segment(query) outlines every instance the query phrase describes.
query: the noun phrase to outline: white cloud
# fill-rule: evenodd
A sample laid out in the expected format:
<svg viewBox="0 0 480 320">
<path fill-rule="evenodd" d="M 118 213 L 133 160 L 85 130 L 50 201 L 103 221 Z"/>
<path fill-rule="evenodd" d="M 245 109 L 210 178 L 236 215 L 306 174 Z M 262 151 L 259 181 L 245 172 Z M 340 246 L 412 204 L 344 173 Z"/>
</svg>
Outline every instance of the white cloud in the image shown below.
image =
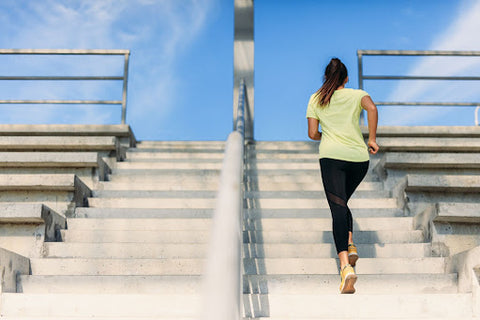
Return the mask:
<svg viewBox="0 0 480 320">
<path fill-rule="evenodd" d="M 0 36 L 0 42 L 4 48 L 73 48 L 132 49 L 129 89 L 129 117 L 140 119 L 146 115 L 155 116 L 158 121 L 173 108 L 180 93 L 181 80 L 176 77 L 175 66 L 178 58 L 188 48 L 205 26 L 206 20 L 215 0 L 79 0 L 72 1 L 54 0 L 35 1 L 19 0 L 8 0 L 0 4 L 0 20 L 3 30 Z M 106 60 L 99 57 L 72 63 L 72 59 L 15 59 L 16 63 L 9 64 L 10 58 L 0 57 L 0 69 L 15 73 L 30 75 L 34 72 L 53 73 L 84 74 L 119 75 L 123 70 L 122 60 Z M 19 95 L 11 98 L 70 98 L 72 87 L 54 86 L 48 88 L 48 92 L 42 87 L 32 87 L 20 86 L 15 90 L 7 91 L 0 89 L 1 95 Z M 111 86 L 82 86 L 74 91 L 85 98 L 104 98 L 111 95 Z M 31 119 L 27 119 L 24 114 L 18 114 L 28 123 L 39 119 L 43 122 L 59 122 L 59 115 L 55 111 L 47 112 L 40 107 L 29 113 Z M 75 115 L 80 123 L 92 122 L 105 121 L 105 117 L 96 115 L 94 111 L 105 107 L 89 107 L 89 111 Z M 119 99 L 122 88 L 114 90 L 116 94 L 115 99 Z"/>
<path fill-rule="evenodd" d="M 478 88 L 478 82 L 463 82 L 459 83 L 432 81 L 420 81 L 412 80 L 400 82 L 393 92 L 386 100 L 391 101 L 422 101 L 445 102 L 472 102 L 480 100 L 480 96 Z M 458 15 L 450 26 L 441 34 L 434 39 L 430 47 L 431 50 L 480 50 L 480 39 L 477 34 L 480 29 L 480 0 L 471 0 L 464 3 Z M 436 57 L 425 57 L 420 59 L 410 68 L 409 75 L 437 76 L 455 76 L 478 75 L 480 71 L 480 58 Z M 401 124 L 411 124 L 420 119 L 432 118 L 432 110 L 426 106 L 425 108 L 409 108 L 409 112 L 385 112 L 385 122 Z M 439 112 L 437 108 L 434 116 L 438 118 L 446 116 L 451 110 L 444 109 Z"/>
</svg>

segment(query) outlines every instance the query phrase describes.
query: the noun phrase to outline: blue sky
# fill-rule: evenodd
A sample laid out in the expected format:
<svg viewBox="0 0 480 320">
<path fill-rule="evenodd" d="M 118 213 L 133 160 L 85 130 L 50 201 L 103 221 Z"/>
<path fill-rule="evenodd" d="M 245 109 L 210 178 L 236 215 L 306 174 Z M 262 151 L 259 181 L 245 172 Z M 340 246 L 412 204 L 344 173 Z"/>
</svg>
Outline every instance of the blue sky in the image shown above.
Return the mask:
<svg viewBox="0 0 480 320">
<path fill-rule="evenodd" d="M 231 131 L 233 71 L 233 0 L 46 0 L 42 1 L 2 0 L 0 4 L 0 48 L 131 49 L 127 120 L 139 139 L 173 140 L 224 140 Z M 336 56 L 343 60 L 349 70 L 350 80 L 348 87 L 358 88 L 356 49 L 480 50 L 480 0 L 327 1 L 313 0 L 255 0 L 255 137 L 259 140 L 306 140 L 305 108 L 310 94 L 321 85 L 323 71 L 330 58 Z M 375 101 L 480 101 L 480 84 L 471 82 L 403 81 L 367 81 L 365 87 Z M 0 75 L 116 75 L 122 73 L 122 60 L 117 58 L 27 57 L 0 56 Z M 2 123 L 119 123 L 120 107 L 25 106 L 1 106 Z M 118 83 L 39 83 L 4 81 L 0 83 L 0 99 L 80 98 L 89 99 L 119 99 L 122 86 Z M 366 57 L 364 71 L 370 74 L 476 75 L 480 74 L 480 58 L 380 58 Z M 379 106 L 381 125 L 474 125 L 474 108 L 427 108 Z"/>
</svg>

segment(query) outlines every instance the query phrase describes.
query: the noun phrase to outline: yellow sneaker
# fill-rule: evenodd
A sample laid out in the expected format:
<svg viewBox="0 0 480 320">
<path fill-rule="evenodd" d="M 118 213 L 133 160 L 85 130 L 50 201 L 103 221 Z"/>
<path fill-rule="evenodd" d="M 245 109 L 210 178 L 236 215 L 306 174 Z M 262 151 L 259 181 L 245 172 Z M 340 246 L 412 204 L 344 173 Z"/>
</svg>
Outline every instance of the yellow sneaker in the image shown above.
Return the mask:
<svg viewBox="0 0 480 320">
<path fill-rule="evenodd" d="M 353 243 L 348 245 L 348 254 L 349 264 L 354 268 L 359 257 L 358 254 L 356 246 Z"/>
<path fill-rule="evenodd" d="M 355 290 L 354 285 L 357 279 L 357 276 L 354 271 L 353 267 L 349 264 L 347 264 L 341 271 L 341 278 L 340 293 L 343 294 L 351 294 L 355 293 Z"/>
</svg>

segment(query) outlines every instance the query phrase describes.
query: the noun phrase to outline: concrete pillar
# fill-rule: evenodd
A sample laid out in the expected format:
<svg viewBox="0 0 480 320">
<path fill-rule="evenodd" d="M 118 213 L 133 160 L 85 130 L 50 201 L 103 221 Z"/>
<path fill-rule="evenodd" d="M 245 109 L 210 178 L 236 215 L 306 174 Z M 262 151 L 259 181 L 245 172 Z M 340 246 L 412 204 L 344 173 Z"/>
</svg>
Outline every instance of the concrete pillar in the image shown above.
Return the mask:
<svg viewBox="0 0 480 320">
<path fill-rule="evenodd" d="M 254 9 L 253 0 L 234 0 L 234 66 L 233 123 L 235 127 L 238 103 L 238 89 L 242 78 L 244 79 L 247 89 L 245 111 L 245 139 L 249 140 L 253 140 L 254 136 Z"/>
</svg>

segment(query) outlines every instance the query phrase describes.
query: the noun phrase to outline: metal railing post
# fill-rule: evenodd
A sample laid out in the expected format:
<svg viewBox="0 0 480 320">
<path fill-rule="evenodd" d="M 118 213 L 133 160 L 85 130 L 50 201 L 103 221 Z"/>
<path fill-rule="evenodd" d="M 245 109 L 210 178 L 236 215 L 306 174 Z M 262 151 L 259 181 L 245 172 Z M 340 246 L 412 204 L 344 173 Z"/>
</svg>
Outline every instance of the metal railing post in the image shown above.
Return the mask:
<svg viewBox="0 0 480 320">
<path fill-rule="evenodd" d="M 361 51 L 357 51 L 358 61 L 358 81 L 359 89 L 363 90 L 363 66 L 362 55 Z M 362 110 L 361 113 L 362 113 L 360 119 L 360 125 L 364 126 L 365 124 L 365 110 Z"/>
<path fill-rule="evenodd" d="M 126 53 L 125 54 L 124 66 L 123 83 L 122 104 L 122 108 L 121 123 L 124 124 L 126 123 L 126 118 L 127 98 L 127 92 L 128 78 L 129 58 L 130 52 Z"/>
</svg>

